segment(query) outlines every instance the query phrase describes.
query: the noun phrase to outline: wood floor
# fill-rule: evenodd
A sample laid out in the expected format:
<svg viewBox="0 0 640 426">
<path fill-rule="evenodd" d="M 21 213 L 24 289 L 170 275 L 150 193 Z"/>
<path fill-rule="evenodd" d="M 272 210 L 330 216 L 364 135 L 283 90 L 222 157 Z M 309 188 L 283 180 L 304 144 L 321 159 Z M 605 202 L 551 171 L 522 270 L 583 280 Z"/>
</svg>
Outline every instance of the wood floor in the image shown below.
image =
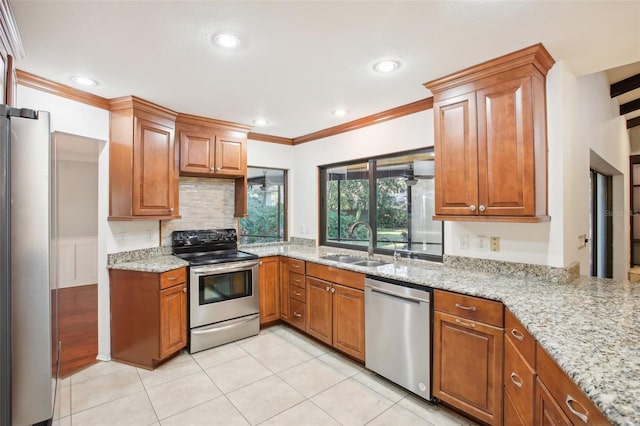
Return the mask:
<svg viewBox="0 0 640 426">
<path fill-rule="evenodd" d="M 96 362 L 96 358 L 98 351 L 98 325 L 97 310 L 98 306 L 97 289 L 97 284 L 57 289 L 58 301 L 57 309 L 58 319 L 58 336 L 57 341 L 61 341 L 60 372 L 60 377 L 65 377 L 86 367 Z M 53 309 L 54 318 L 56 314 L 55 309 Z M 53 336 L 57 335 L 54 328 Z"/>
</svg>

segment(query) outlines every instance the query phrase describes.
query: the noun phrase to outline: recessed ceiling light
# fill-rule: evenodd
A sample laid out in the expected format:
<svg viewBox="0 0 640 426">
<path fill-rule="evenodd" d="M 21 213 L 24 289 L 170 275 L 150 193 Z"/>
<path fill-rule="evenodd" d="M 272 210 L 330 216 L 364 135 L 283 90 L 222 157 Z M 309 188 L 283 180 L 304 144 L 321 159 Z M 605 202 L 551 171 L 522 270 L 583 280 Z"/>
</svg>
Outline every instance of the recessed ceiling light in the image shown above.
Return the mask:
<svg viewBox="0 0 640 426">
<path fill-rule="evenodd" d="M 214 42 L 219 46 L 224 48 L 231 49 L 238 47 L 240 44 L 240 38 L 234 34 L 228 33 L 220 33 L 214 36 Z"/>
<path fill-rule="evenodd" d="M 254 125 L 259 126 L 264 126 L 270 123 L 269 122 L 269 121 L 265 119 L 261 118 L 260 119 L 256 119 L 252 121 Z"/>
<path fill-rule="evenodd" d="M 345 109 L 337 109 L 332 111 L 332 114 L 336 116 L 344 116 L 349 112 Z"/>
<path fill-rule="evenodd" d="M 397 61 L 393 60 L 383 60 L 376 62 L 373 67 L 374 70 L 381 73 L 390 73 L 399 69 L 400 65 L 401 64 Z"/>
<path fill-rule="evenodd" d="M 88 78 L 80 76 L 73 76 L 69 78 L 72 79 L 70 80 L 77 84 L 88 87 L 95 86 L 98 84 L 95 80 Z"/>
</svg>

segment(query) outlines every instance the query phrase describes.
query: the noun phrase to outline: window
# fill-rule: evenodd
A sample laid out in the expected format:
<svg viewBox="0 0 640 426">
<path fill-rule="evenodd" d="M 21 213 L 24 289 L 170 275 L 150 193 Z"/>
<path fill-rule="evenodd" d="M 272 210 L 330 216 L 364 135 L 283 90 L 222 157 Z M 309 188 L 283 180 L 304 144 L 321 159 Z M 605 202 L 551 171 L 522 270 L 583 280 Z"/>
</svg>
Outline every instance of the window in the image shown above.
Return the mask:
<svg viewBox="0 0 640 426">
<path fill-rule="evenodd" d="M 366 250 L 369 238 L 366 226 L 356 227 L 353 234 L 349 234 L 349 225 L 356 222 L 366 222 L 372 227 L 375 253 L 391 254 L 395 251 L 408 256 L 441 261 L 443 252 L 442 235 L 443 223 L 431 220 L 434 213 L 434 154 L 432 148 L 364 160 L 330 165 L 320 167 L 321 183 L 321 226 L 324 231 L 320 237 L 322 245 Z"/>
<path fill-rule="evenodd" d="M 279 169 L 247 167 L 247 206 L 248 216 L 240 219 L 240 230 L 239 235 L 241 244 L 277 242 L 286 240 L 286 218 L 286 207 L 287 171 Z"/>
</svg>

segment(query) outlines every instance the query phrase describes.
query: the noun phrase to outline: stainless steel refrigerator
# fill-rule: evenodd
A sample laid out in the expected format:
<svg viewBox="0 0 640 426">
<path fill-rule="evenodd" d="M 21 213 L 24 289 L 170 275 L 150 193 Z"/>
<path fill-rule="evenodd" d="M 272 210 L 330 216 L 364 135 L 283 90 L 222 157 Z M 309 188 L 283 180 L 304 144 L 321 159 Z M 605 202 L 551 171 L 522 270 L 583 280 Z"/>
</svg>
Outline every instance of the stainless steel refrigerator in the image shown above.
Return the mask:
<svg viewBox="0 0 640 426">
<path fill-rule="evenodd" d="M 22 426 L 49 422 L 53 418 L 54 395 L 56 383 L 57 344 L 53 335 L 52 304 L 52 283 L 56 282 L 53 272 L 52 245 L 52 188 L 54 184 L 51 159 L 50 118 L 48 112 L 12 108 L 0 105 L 0 302 L 0 425 Z"/>
</svg>

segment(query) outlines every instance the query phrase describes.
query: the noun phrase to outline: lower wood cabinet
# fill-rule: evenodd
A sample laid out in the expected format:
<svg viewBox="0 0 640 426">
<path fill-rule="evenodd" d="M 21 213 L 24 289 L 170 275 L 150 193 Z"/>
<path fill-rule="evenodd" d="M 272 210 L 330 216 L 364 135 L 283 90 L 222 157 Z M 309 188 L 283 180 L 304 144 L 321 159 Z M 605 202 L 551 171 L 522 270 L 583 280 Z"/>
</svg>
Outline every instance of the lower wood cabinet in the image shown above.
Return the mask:
<svg viewBox="0 0 640 426">
<path fill-rule="evenodd" d="M 496 318 L 500 323 L 502 316 L 502 304 L 471 297 L 460 295 L 453 297 L 451 293 L 435 290 L 434 296 L 433 387 L 433 396 L 483 422 L 493 425 L 502 425 L 502 373 L 503 351 L 503 327 L 484 323 L 467 317 L 473 316 Z M 459 309 L 466 317 L 450 314 Z"/>
<path fill-rule="evenodd" d="M 280 280 L 279 284 L 280 296 L 280 319 L 288 323 L 290 322 L 289 295 L 289 281 L 288 277 L 289 273 L 288 268 L 288 259 L 285 257 L 280 257 L 279 260 Z"/>
<path fill-rule="evenodd" d="M 259 275 L 260 325 L 279 320 L 281 313 L 280 287 L 279 280 L 280 276 L 279 261 L 279 256 L 261 258 L 259 262 Z"/>
<path fill-rule="evenodd" d="M 113 269 L 109 270 L 110 280 L 111 327 L 111 353 L 112 359 L 148 369 L 154 369 L 165 359 L 187 345 L 187 301 L 186 274 L 185 267 L 162 273 L 143 272 Z"/>
<path fill-rule="evenodd" d="M 536 378 L 535 407 L 534 420 L 536 425 L 545 426 L 573 425 L 567 417 L 541 380 Z"/>
<path fill-rule="evenodd" d="M 364 284 L 364 275 L 348 271 L 341 270 L 338 274 L 336 268 L 316 264 L 307 263 L 306 290 L 306 332 L 312 336 L 359 360 L 364 361 L 365 354 L 364 337 L 364 293 L 362 289 Z M 339 284 L 325 279 L 329 277 L 342 283 Z"/>
</svg>

